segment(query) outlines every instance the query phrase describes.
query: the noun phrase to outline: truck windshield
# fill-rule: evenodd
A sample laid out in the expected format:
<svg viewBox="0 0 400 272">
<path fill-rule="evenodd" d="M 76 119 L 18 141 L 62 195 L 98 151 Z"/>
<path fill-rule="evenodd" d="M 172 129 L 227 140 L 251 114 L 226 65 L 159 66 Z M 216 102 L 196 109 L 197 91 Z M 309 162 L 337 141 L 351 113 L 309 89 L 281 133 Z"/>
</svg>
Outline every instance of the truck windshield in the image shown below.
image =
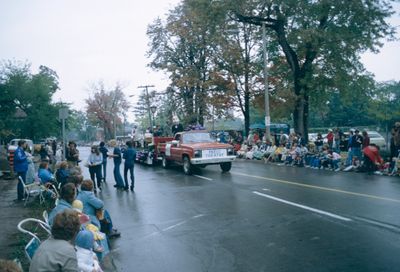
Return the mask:
<svg viewBox="0 0 400 272">
<path fill-rule="evenodd" d="M 183 135 L 182 142 L 187 144 L 188 143 L 205 143 L 216 142 L 211 138 L 209 133 L 188 133 Z"/>
</svg>

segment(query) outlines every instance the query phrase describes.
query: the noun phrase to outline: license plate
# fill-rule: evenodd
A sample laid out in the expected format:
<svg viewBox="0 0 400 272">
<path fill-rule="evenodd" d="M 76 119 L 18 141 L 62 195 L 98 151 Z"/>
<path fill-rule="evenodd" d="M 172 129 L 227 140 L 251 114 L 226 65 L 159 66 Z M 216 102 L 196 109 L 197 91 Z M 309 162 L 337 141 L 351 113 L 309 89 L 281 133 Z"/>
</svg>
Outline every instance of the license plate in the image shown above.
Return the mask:
<svg viewBox="0 0 400 272">
<path fill-rule="evenodd" d="M 217 149 L 213 150 L 203 150 L 203 157 L 208 158 L 214 158 L 225 157 L 226 155 L 226 149 Z"/>
</svg>

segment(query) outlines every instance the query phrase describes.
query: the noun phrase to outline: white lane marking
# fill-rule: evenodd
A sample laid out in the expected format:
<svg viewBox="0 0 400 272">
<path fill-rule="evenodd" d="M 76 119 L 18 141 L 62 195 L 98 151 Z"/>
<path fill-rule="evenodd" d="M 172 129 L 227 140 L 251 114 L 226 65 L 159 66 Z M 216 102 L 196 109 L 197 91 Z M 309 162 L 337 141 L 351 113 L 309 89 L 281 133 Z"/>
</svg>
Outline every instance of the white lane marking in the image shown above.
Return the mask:
<svg viewBox="0 0 400 272">
<path fill-rule="evenodd" d="M 328 212 L 313 208 L 303 205 L 292 202 L 282 199 L 265 194 L 255 191 L 253 191 L 253 193 L 276 201 L 290 205 L 301 208 L 307 210 L 324 215 L 337 219 L 349 222 L 350 221 L 352 221 L 352 219 L 344 217 Z"/>
<path fill-rule="evenodd" d="M 160 234 L 162 232 L 164 232 L 172 229 L 187 223 L 189 221 L 193 219 L 199 218 L 205 216 L 204 214 L 199 214 L 197 215 L 189 218 L 189 219 L 178 222 L 178 223 L 171 226 L 165 228 L 160 231 L 153 232 L 143 237 L 142 239 L 144 239 Z"/>
<path fill-rule="evenodd" d="M 167 231 L 169 230 L 177 227 L 187 223 L 188 220 L 183 220 L 185 221 L 182 221 L 176 224 L 166 228 L 162 229 L 162 231 Z"/>
<path fill-rule="evenodd" d="M 264 188 L 261 190 L 266 191 L 272 191 L 270 189 Z"/>
<path fill-rule="evenodd" d="M 203 179 L 210 181 L 213 181 L 211 180 L 213 179 L 209 178 L 203 176 L 197 175 L 193 175 L 193 176 Z"/>
<path fill-rule="evenodd" d="M 395 199 L 372 195 L 347 191 L 337 189 L 326 187 L 317 186 L 301 183 L 284 180 L 258 176 L 250 175 L 245 174 L 231 171 L 231 175 L 232 174 L 248 177 L 276 182 L 280 183 L 285 184 L 293 185 L 302 187 L 315 189 L 334 192 L 345 194 L 353 195 L 363 197 L 375 199 L 388 201 L 400 203 L 400 199 Z"/>
</svg>

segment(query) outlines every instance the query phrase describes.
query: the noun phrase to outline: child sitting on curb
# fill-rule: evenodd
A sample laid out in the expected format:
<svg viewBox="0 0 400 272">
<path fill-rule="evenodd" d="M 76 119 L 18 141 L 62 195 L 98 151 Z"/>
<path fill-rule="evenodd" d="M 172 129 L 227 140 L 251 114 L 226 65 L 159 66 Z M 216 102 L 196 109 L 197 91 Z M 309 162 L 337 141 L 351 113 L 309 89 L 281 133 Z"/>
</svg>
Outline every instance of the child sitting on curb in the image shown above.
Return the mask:
<svg viewBox="0 0 400 272">
<path fill-rule="evenodd" d="M 76 240 L 75 238 L 76 252 L 77 258 L 79 271 L 86 272 L 100 272 L 104 271 L 100 268 L 99 262 L 95 254 L 92 249 L 94 241 L 94 236 L 92 232 L 87 230 L 81 230 L 77 235 Z"/>
</svg>

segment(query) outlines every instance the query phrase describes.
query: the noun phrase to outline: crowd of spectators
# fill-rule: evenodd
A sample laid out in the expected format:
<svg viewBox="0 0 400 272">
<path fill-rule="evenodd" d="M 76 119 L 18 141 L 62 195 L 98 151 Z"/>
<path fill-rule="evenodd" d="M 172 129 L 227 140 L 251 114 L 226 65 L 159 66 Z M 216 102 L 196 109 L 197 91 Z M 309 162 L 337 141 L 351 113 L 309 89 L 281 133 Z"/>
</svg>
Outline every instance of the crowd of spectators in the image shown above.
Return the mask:
<svg viewBox="0 0 400 272">
<path fill-rule="evenodd" d="M 276 134 L 272 133 L 270 139 L 266 139 L 265 135 L 261 134 L 257 131 L 251 131 L 246 139 L 241 143 L 235 139 L 233 142 L 238 157 L 246 159 L 264 160 L 266 163 L 273 162 L 283 165 L 305 167 L 315 169 L 325 169 L 335 171 L 359 171 L 378 174 L 395 174 L 398 164 L 400 147 L 395 144 L 390 144 L 393 148 L 390 158 L 387 158 L 386 162 L 380 157 L 380 151 L 378 146 L 370 143 L 370 139 L 366 130 L 361 132 L 357 129 L 351 129 L 348 134 L 348 142 L 344 146 L 344 133 L 339 129 L 329 129 L 324 137 L 320 132 L 315 139 L 305 142 L 305 138 L 300 133 L 291 133 L 288 135 L 282 132 Z M 400 129 L 400 123 L 397 128 L 393 126 L 392 141 L 397 139 L 395 135 Z"/>
<path fill-rule="evenodd" d="M 108 249 L 108 240 L 120 236 L 120 232 L 114 228 L 112 219 L 102 200 L 95 195 L 95 188 L 94 177 L 99 171 L 101 177 L 101 167 L 104 159 L 96 159 L 102 155 L 97 147 L 93 147 L 87 163 L 98 165 L 98 169 L 90 172 L 92 179 L 84 180 L 81 169 L 78 164 L 79 160 L 79 153 L 74 142 L 69 143 L 67 150 L 67 160 L 59 162 L 53 171 L 50 167 L 49 157 L 45 156 L 41 158 L 37 172 L 33 165 L 30 173 L 28 173 L 29 165 L 34 164 L 33 160 L 29 161 L 30 155 L 25 142 L 21 140 L 15 156 L 14 168 L 23 181 L 27 183 L 27 175 L 33 175 L 32 181 L 42 185 L 50 193 L 45 195 L 51 201 L 55 200 L 56 206 L 49 212 L 48 223 L 52 233 L 51 237 L 41 244 L 34 255 L 30 267 L 30 271 L 84 271 L 97 272 L 102 271 L 99 265 L 98 256 L 102 256 L 103 252 Z M 18 185 L 18 198 L 23 200 L 25 192 Z M 97 187 L 100 188 L 101 179 L 97 178 Z"/>
</svg>

